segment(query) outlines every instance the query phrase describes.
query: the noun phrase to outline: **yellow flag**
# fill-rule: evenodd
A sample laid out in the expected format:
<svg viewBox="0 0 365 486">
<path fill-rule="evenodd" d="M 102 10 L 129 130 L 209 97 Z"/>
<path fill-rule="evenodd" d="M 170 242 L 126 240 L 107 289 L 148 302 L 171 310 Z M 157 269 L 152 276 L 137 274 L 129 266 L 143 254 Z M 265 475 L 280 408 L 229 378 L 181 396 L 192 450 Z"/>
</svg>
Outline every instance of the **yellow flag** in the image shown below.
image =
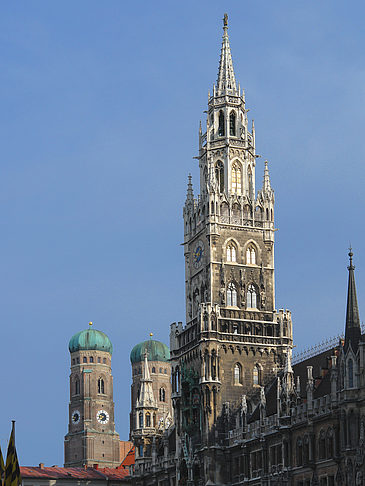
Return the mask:
<svg viewBox="0 0 365 486">
<path fill-rule="evenodd" d="M 0 446 L 0 482 L 1 486 L 3 485 L 4 474 L 5 472 L 5 467 L 2 452 Z"/>
<path fill-rule="evenodd" d="M 4 486 L 21 486 L 21 481 L 20 470 L 16 451 L 15 444 L 15 421 L 12 421 L 12 429 L 10 438 L 8 446 L 6 462 L 5 471 Z"/>
</svg>

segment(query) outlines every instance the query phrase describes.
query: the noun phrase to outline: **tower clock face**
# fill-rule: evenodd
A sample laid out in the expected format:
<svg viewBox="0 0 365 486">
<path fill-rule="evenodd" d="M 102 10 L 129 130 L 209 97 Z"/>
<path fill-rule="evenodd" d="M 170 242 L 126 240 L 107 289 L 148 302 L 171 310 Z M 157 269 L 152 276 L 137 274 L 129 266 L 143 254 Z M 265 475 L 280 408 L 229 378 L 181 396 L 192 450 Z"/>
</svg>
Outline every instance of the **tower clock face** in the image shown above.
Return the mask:
<svg viewBox="0 0 365 486">
<path fill-rule="evenodd" d="M 80 418 L 81 416 L 79 411 L 77 410 L 76 410 L 72 413 L 72 417 L 71 417 L 73 425 L 74 424 L 78 424 L 80 420 Z"/>
<path fill-rule="evenodd" d="M 199 239 L 195 246 L 193 252 L 193 260 L 192 258 L 193 266 L 196 268 L 200 268 L 200 267 L 202 264 L 202 260 L 204 253 L 204 245 L 202 241 L 200 240 Z"/>
<path fill-rule="evenodd" d="M 104 410 L 99 410 L 96 415 L 97 420 L 100 424 L 104 424 L 108 423 L 109 419 L 109 413 Z"/>
</svg>

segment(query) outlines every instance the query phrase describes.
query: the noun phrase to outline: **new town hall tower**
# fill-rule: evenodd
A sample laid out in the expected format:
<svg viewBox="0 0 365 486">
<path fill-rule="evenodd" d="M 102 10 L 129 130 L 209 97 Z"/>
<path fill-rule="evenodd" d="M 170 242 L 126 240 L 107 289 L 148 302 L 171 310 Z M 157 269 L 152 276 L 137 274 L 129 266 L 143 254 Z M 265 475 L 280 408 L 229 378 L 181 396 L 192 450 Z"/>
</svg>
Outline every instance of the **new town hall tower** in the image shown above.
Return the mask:
<svg viewBox="0 0 365 486">
<path fill-rule="evenodd" d="M 184 240 L 186 295 L 186 326 L 173 324 L 171 330 L 172 392 L 175 408 L 175 417 L 180 433 L 203 430 L 203 440 L 207 440 L 210 430 L 229 403 L 245 402 L 246 396 L 257 392 L 284 366 L 292 348 L 292 327 L 290 311 L 275 311 L 274 254 L 274 195 L 270 182 L 268 165 L 265 161 L 263 185 L 256 194 L 255 179 L 256 156 L 254 123 L 249 130 L 244 93 L 236 83 L 228 36 L 227 16 L 224 17 L 223 37 L 217 82 L 209 96 L 205 133 L 200 127 L 199 141 L 200 195 L 195 199 L 190 175 L 184 210 Z"/>
</svg>

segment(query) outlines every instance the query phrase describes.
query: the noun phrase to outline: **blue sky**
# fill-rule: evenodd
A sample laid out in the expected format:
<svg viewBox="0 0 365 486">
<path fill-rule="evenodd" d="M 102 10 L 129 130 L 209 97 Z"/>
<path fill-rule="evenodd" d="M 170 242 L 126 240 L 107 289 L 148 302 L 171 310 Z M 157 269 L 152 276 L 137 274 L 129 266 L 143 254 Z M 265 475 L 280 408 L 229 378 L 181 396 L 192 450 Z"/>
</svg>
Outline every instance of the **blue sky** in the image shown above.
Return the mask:
<svg viewBox="0 0 365 486">
<path fill-rule="evenodd" d="M 1 342 L 2 398 L 0 402 L 0 445 L 5 449 L 12 419 L 16 419 L 18 452 L 22 465 L 63 464 L 63 438 L 67 430 L 68 412 L 69 338 L 90 322 L 108 334 L 114 344 L 113 367 L 117 430 L 123 439 L 128 439 L 130 374 L 129 353 L 135 343 L 148 338 L 149 333 L 168 343 L 169 323 L 184 319 L 184 276 L 182 208 L 186 192 L 187 173 L 191 172 L 197 188 L 197 142 L 199 119 L 204 120 L 208 91 L 216 80 L 224 11 L 229 13 L 229 32 L 236 77 L 246 91 L 246 101 L 256 125 L 258 159 L 255 182 L 261 186 L 264 159 L 269 159 L 272 184 L 276 194 L 276 279 L 277 307 L 292 309 L 297 350 L 343 331 L 347 280 L 347 250 L 350 239 L 354 249 L 360 316 L 364 313 L 365 261 L 364 249 L 365 107 L 364 2 L 219 1 L 181 2 L 61 1 L 21 1 L 0 4 L 0 117 L 1 175 L 0 179 L 1 267 Z"/>
</svg>

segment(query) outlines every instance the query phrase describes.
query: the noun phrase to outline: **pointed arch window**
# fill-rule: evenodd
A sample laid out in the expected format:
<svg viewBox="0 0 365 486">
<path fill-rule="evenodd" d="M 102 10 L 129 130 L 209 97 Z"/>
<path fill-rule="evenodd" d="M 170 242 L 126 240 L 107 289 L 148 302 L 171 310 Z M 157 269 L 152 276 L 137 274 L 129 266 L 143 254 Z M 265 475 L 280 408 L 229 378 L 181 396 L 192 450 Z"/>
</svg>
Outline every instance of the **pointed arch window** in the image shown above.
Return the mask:
<svg viewBox="0 0 365 486">
<path fill-rule="evenodd" d="M 230 136 L 236 136 L 236 114 L 235 112 L 231 112 L 229 120 L 230 128 Z"/>
<path fill-rule="evenodd" d="M 225 137 L 225 119 L 223 111 L 222 110 L 219 112 L 218 121 L 218 135 L 223 137 L 224 135 Z"/>
<path fill-rule="evenodd" d="M 159 399 L 161 402 L 165 402 L 166 400 L 166 392 L 165 387 L 164 389 L 163 387 L 159 389 Z"/>
<path fill-rule="evenodd" d="M 232 166 L 232 192 L 236 194 L 241 194 L 242 192 L 242 173 L 240 164 L 239 164 L 235 161 Z"/>
<path fill-rule="evenodd" d="M 258 366 L 259 365 L 255 365 L 253 371 L 253 384 L 255 385 L 259 385 L 260 383 L 260 370 Z"/>
<path fill-rule="evenodd" d="M 218 186 L 220 192 L 224 192 L 224 166 L 222 162 L 220 161 L 218 161 L 215 166 L 215 173 L 216 179 Z"/>
<path fill-rule="evenodd" d="M 353 360 L 350 358 L 348 361 L 348 386 L 349 388 L 353 388 L 354 386 L 354 381 L 353 364 Z"/>
<path fill-rule="evenodd" d="M 230 306 L 237 306 L 237 291 L 235 286 L 233 282 L 231 282 L 228 284 L 227 291 L 227 305 Z"/>
<path fill-rule="evenodd" d="M 227 254 L 227 262 L 236 262 L 236 247 L 234 243 L 233 242 L 229 242 L 227 246 L 226 252 Z"/>
<path fill-rule="evenodd" d="M 242 384 L 242 368 L 240 364 L 238 363 L 236 363 L 234 367 L 234 384 L 237 385 Z"/>
<path fill-rule="evenodd" d="M 100 378 L 98 380 L 98 393 L 100 394 L 104 394 L 105 392 L 105 386 L 104 379 Z"/>
<path fill-rule="evenodd" d="M 257 296 L 255 287 L 251 284 L 248 286 L 247 295 L 247 308 L 257 308 Z"/>
<path fill-rule="evenodd" d="M 249 245 L 247 248 L 246 253 L 246 263 L 249 264 L 256 264 L 256 250 L 254 246 L 253 245 Z"/>
<path fill-rule="evenodd" d="M 143 428 L 143 412 L 140 412 L 139 415 L 139 428 Z"/>
<path fill-rule="evenodd" d="M 147 412 L 145 417 L 146 421 L 146 427 L 151 427 L 151 416 L 149 412 Z"/>
</svg>

